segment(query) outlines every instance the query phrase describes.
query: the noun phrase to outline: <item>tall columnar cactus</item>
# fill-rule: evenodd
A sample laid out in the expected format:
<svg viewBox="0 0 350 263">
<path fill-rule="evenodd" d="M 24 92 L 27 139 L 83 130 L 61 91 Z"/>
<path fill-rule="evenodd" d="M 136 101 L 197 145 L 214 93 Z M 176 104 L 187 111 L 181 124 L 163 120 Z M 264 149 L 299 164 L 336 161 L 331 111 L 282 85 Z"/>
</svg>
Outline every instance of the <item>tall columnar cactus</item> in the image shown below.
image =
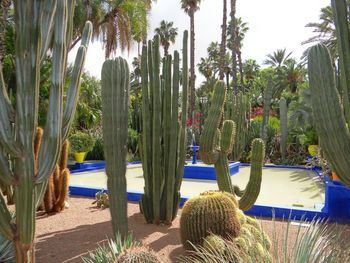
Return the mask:
<svg viewBox="0 0 350 263">
<path fill-rule="evenodd" d="M 266 145 L 267 143 L 268 135 L 267 135 L 269 119 L 269 115 L 272 97 L 272 92 L 273 87 L 272 78 L 271 75 L 268 79 L 267 87 L 266 88 L 263 95 L 264 96 L 263 109 L 263 118 L 261 130 L 261 137 Z"/>
<path fill-rule="evenodd" d="M 187 249 L 191 249 L 192 247 L 191 243 L 195 245 L 202 244 L 204 238 L 213 233 L 225 237 L 233 238 L 238 236 L 240 231 L 240 223 L 236 213 L 237 213 L 236 201 L 234 196 L 228 193 L 210 191 L 212 192 L 205 192 L 198 196 L 190 199 L 186 202 L 183 208 L 180 221 L 180 229 L 182 244 Z"/>
<path fill-rule="evenodd" d="M 0 194 L 0 231 L 6 238 L 14 241 L 16 249 L 16 262 L 34 262 L 35 213 L 37 205 L 41 203 L 47 184 L 47 179 L 53 172 L 58 159 L 62 144 L 66 137 L 75 112 L 79 91 L 79 83 L 88 43 L 90 42 L 92 27 L 91 22 L 86 25 L 74 65 L 65 103 L 63 103 L 63 95 L 66 71 L 67 47 L 71 40 L 73 16 L 75 1 L 71 0 L 58 1 L 46 0 L 38 1 L 23 0 L 14 2 L 14 15 L 16 36 L 15 47 L 16 73 L 16 103 L 12 104 L 8 96 L 3 78 L 3 74 L 0 69 L 0 146 L 7 154 L 0 152 L 0 179 L 4 185 L 14 185 L 16 207 L 16 220 L 12 220 L 10 212 L 6 206 L 4 198 Z M 36 165 L 36 159 L 34 153 L 34 141 L 37 125 L 40 76 L 40 69 L 41 63 L 48 53 L 52 55 L 52 71 L 50 95 L 46 124 Z M 7 153 L 10 155 L 12 166 L 9 165 Z"/>
<path fill-rule="evenodd" d="M 246 145 L 247 141 L 246 137 L 248 132 L 249 124 L 250 103 L 248 96 L 238 93 L 233 98 L 231 106 L 229 119 L 232 119 L 236 125 L 236 132 L 235 145 L 231 154 L 231 159 L 235 161 L 239 159 Z"/>
<path fill-rule="evenodd" d="M 127 217 L 126 174 L 127 135 L 128 133 L 128 116 L 129 94 L 130 85 L 129 76 L 129 68 L 126 60 L 121 58 L 117 58 L 114 60 L 108 60 L 104 62 L 102 69 L 102 74 L 101 78 L 102 84 L 102 122 L 103 128 L 104 150 L 106 162 L 107 184 L 109 194 L 110 214 L 111 212 L 113 230 L 115 234 L 119 233 L 123 236 L 126 236 L 128 232 Z"/>
<path fill-rule="evenodd" d="M 350 86 L 350 37 L 346 0 L 332 0 L 332 6 L 335 20 L 338 42 L 338 46 L 340 65 L 339 87 L 337 86 L 336 75 L 335 71 L 332 65 L 332 60 L 329 52 L 326 46 L 319 44 L 311 48 L 308 55 L 308 67 L 311 91 L 314 95 L 311 100 L 316 127 L 325 156 L 337 174 L 341 181 L 350 187 L 350 164 L 349 160 L 350 152 L 350 102 L 349 98 Z"/>
<path fill-rule="evenodd" d="M 288 130 L 288 112 L 287 103 L 285 99 L 286 98 L 281 98 L 279 103 L 280 109 L 280 123 L 281 135 L 280 146 L 281 156 L 283 160 L 285 159 L 286 155 L 287 144 Z"/>
<path fill-rule="evenodd" d="M 222 116 L 226 94 L 226 90 L 223 82 L 220 81 L 216 82 L 210 108 L 207 119 L 205 120 L 204 129 L 200 141 L 200 156 L 203 162 L 207 164 L 214 164 L 218 186 L 221 191 L 225 191 L 233 194 L 234 193 L 241 197 L 239 204 L 240 209 L 245 210 L 249 209 L 255 202 L 260 192 L 261 179 L 265 148 L 262 139 L 257 139 L 253 140 L 252 147 L 252 155 L 250 179 L 244 192 L 237 187 L 232 185 L 230 173 L 228 167 L 227 155 L 232 152 L 234 142 L 235 126 L 234 122 L 230 120 L 224 120 L 222 129 L 220 131 L 219 127 Z"/>
<path fill-rule="evenodd" d="M 160 65 L 159 36 L 155 36 L 154 40 L 148 42 L 148 47 L 144 46 L 142 51 L 141 66 L 142 90 L 142 125 L 141 154 L 145 184 L 144 193 L 140 202 L 140 207 L 148 223 L 158 224 L 162 222 L 170 224 L 176 215 L 179 206 L 180 194 L 180 190 L 183 174 L 185 161 L 186 137 L 187 90 L 188 86 L 187 44 L 188 34 L 186 30 L 183 37 L 182 97 L 181 121 L 179 121 L 178 104 L 180 78 L 179 63 L 179 54 L 176 50 L 174 53 L 174 59 L 169 55 L 163 59 L 163 64 L 162 75 L 160 75 Z"/>
</svg>

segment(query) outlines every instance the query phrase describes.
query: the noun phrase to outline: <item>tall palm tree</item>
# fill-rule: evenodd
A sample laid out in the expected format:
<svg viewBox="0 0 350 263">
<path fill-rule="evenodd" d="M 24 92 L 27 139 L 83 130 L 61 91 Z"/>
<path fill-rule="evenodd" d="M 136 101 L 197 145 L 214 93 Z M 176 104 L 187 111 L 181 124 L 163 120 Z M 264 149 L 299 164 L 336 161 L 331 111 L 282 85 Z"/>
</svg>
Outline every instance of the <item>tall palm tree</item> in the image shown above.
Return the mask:
<svg viewBox="0 0 350 263">
<path fill-rule="evenodd" d="M 93 33 L 94 39 L 102 40 L 105 50 L 106 57 L 109 57 L 111 54 L 116 52 L 117 48 L 121 48 L 122 51 L 126 49 L 129 50 L 134 39 L 138 40 L 146 38 L 148 22 L 148 13 L 151 7 L 151 0 L 120 0 L 116 1 L 98 0 L 77 0 L 74 17 L 74 24 L 72 42 L 70 48 L 72 48 L 80 41 L 81 37 L 82 28 L 86 20 L 90 20 L 93 24 Z"/>
<path fill-rule="evenodd" d="M 199 6 L 201 2 L 201 0 L 180 0 L 181 2 L 181 8 L 189 15 L 190 19 L 190 78 L 189 82 L 190 90 L 190 104 L 189 111 L 191 115 L 194 111 L 195 107 L 195 39 L 194 20 L 194 16 L 195 12 L 199 10 Z"/>
<path fill-rule="evenodd" d="M 256 60 L 251 59 L 247 59 L 243 64 L 243 69 L 245 80 L 248 86 L 251 86 L 254 79 L 258 76 L 259 68 L 260 70 L 260 65 L 257 64 Z"/>
<path fill-rule="evenodd" d="M 219 75 L 221 81 L 222 79 L 223 81 L 225 68 L 224 68 L 226 49 L 227 31 L 227 0 L 223 0 L 223 22 L 221 27 L 222 27 L 221 43 L 220 48 L 220 59 L 219 70 L 220 68 Z"/>
<path fill-rule="evenodd" d="M 175 43 L 176 36 L 178 35 L 178 29 L 177 27 L 173 27 L 173 22 L 168 22 L 164 20 L 162 20 L 159 27 L 155 29 L 155 33 L 159 35 L 160 37 L 160 44 L 163 46 L 164 50 L 164 56 L 166 56 L 168 55 L 168 51 L 170 44 L 171 43 Z"/>
<path fill-rule="evenodd" d="M 238 67 L 240 75 L 240 85 L 242 89 L 242 92 L 244 92 L 244 87 L 243 89 L 244 83 L 244 76 L 241 51 L 243 45 L 243 41 L 245 37 L 245 35 L 249 29 L 248 25 L 245 21 L 244 23 L 240 17 L 236 18 L 235 25 L 235 34 L 233 37 L 230 31 L 228 37 L 228 46 L 230 50 L 235 50 L 235 53 L 237 57 L 236 60 L 236 64 L 238 64 Z M 230 21 L 228 27 L 231 28 L 232 26 L 232 21 Z M 236 70 L 237 72 L 237 67 Z"/>
<path fill-rule="evenodd" d="M 232 53 L 232 66 L 231 66 L 233 85 L 233 90 L 234 94 L 237 94 L 238 90 L 237 79 L 237 66 L 236 51 L 235 47 L 232 47 L 231 51 Z M 230 26 L 230 30 L 229 31 L 231 35 L 231 37 L 233 41 L 234 42 L 236 34 L 236 0 L 231 0 L 230 2 L 231 10 L 230 15 L 231 21 L 233 21 Z"/>
<path fill-rule="evenodd" d="M 292 52 L 288 53 L 287 55 L 286 50 L 287 49 L 276 49 L 278 50 L 272 53 L 273 54 L 268 54 L 266 60 L 264 60 L 263 64 L 272 66 L 274 68 L 281 68 L 288 60 Z"/>
<path fill-rule="evenodd" d="M 211 62 L 213 67 L 213 77 L 216 78 L 216 75 L 219 71 L 220 52 L 220 46 L 218 42 L 211 42 L 207 48 L 208 58 Z"/>
<path fill-rule="evenodd" d="M 206 79 L 207 80 L 213 76 L 214 71 L 213 64 L 210 58 L 207 57 L 205 58 L 202 57 L 200 60 L 200 63 L 197 64 L 199 73 L 201 73 Z"/>
</svg>

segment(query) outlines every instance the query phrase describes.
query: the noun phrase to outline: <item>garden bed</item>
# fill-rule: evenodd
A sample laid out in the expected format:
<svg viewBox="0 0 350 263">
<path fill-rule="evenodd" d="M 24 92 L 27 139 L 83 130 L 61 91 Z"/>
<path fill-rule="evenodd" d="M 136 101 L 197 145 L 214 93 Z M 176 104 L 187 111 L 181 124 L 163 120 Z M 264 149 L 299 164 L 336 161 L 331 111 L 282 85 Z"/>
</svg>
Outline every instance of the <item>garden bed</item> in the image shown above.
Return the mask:
<svg viewBox="0 0 350 263">
<path fill-rule="evenodd" d="M 87 255 L 87 252 L 95 249 L 98 243 L 105 241 L 107 237 L 111 237 L 112 232 L 109 209 L 100 209 L 95 206 L 92 198 L 74 197 L 70 197 L 69 202 L 70 208 L 65 210 L 61 213 L 49 216 L 39 216 L 37 221 L 36 242 L 36 258 L 38 263 L 45 263 L 82 262 L 81 256 Z M 142 240 L 144 244 L 147 244 L 160 255 L 164 262 L 175 262 L 176 258 L 185 253 L 181 244 L 179 226 L 180 210 L 178 216 L 171 226 L 158 226 L 150 224 L 146 224 L 144 218 L 139 212 L 139 207 L 137 203 L 130 202 L 128 206 L 129 222 L 129 228 L 136 238 Z M 272 238 L 273 229 L 276 224 L 277 236 L 281 236 L 285 231 L 286 222 L 273 222 L 270 220 L 262 220 L 263 227 Z M 293 241 L 298 230 L 297 226 L 292 225 L 289 231 L 289 241 Z"/>
</svg>

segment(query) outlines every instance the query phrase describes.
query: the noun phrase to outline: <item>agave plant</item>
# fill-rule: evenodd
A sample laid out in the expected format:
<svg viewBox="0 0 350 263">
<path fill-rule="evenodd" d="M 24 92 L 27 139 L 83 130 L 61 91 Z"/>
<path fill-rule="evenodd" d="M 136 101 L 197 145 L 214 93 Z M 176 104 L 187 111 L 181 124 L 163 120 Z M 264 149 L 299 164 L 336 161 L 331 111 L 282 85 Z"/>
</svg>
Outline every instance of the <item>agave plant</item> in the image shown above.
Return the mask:
<svg viewBox="0 0 350 263">
<path fill-rule="evenodd" d="M 89 252 L 88 257 L 82 257 L 82 261 L 85 263 L 108 263 L 115 262 L 119 254 L 127 249 L 137 246 L 141 246 L 140 242 L 135 240 L 132 235 L 129 235 L 124 238 L 121 237 L 121 235 L 117 234 L 115 240 L 111 239 L 108 239 L 107 244 L 101 245 L 99 245 L 97 249 L 93 251 Z M 1 259 L 0 262 L 2 262 Z"/>
<path fill-rule="evenodd" d="M 15 252 L 13 244 L 13 242 L 8 240 L 1 235 L 0 236 L 0 262 L 3 263 L 14 263 L 15 261 L 15 256 L 14 252 Z"/>
</svg>

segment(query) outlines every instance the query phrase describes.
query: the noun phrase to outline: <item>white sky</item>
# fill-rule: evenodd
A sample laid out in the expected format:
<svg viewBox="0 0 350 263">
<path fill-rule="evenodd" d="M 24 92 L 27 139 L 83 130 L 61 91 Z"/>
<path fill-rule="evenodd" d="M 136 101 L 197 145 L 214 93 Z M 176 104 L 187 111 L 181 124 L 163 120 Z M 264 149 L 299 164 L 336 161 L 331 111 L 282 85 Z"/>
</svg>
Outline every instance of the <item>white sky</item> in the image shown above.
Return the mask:
<svg viewBox="0 0 350 263">
<path fill-rule="evenodd" d="M 288 52 L 294 51 L 292 56 L 299 59 L 306 47 L 300 43 L 312 36 L 312 29 L 304 27 L 308 22 L 318 22 L 321 8 L 330 4 L 330 0 L 237 0 L 237 16 L 242 17 L 243 21 L 248 23 L 249 30 L 247 33 L 243 43 L 242 56 L 244 60 L 251 58 L 256 60 L 260 65 L 267 55 L 279 49 L 286 48 Z M 222 17 L 222 0 L 203 0 L 199 11 L 195 13 L 196 51 L 196 65 L 201 57 L 206 56 L 206 50 L 210 42 L 215 41 L 220 42 Z M 171 47 L 170 52 L 174 49 L 181 50 L 182 40 L 182 33 L 185 29 L 189 29 L 189 18 L 182 10 L 180 4 L 180 0 L 158 0 L 157 3 L 153 3 L 150 20 L 149 36 L 153 36 L 154 30 L 159 24 L 161 20 L 173 21 L 179 32 L 175 45 Z M 104 59 L 104 52 L 100 43 L 94 42 L 89 48 L 85 66 L 85 69 L 98 78 L 100 78 L 100 73 Z M 121 55 L 130 61 L 137 55 L 137 46 L 135 46 L 128 55 L 126 51 L 123 55 L 119 50 L 116 55 Z M 73 61 L 76 52 L 75 48 L 69 55 L 69 61 Z M 196 86 L 204 79 L 197 72 L 197 77 Z M 230 10 L 228 0 L 228 13 Z"/>
</svg>

